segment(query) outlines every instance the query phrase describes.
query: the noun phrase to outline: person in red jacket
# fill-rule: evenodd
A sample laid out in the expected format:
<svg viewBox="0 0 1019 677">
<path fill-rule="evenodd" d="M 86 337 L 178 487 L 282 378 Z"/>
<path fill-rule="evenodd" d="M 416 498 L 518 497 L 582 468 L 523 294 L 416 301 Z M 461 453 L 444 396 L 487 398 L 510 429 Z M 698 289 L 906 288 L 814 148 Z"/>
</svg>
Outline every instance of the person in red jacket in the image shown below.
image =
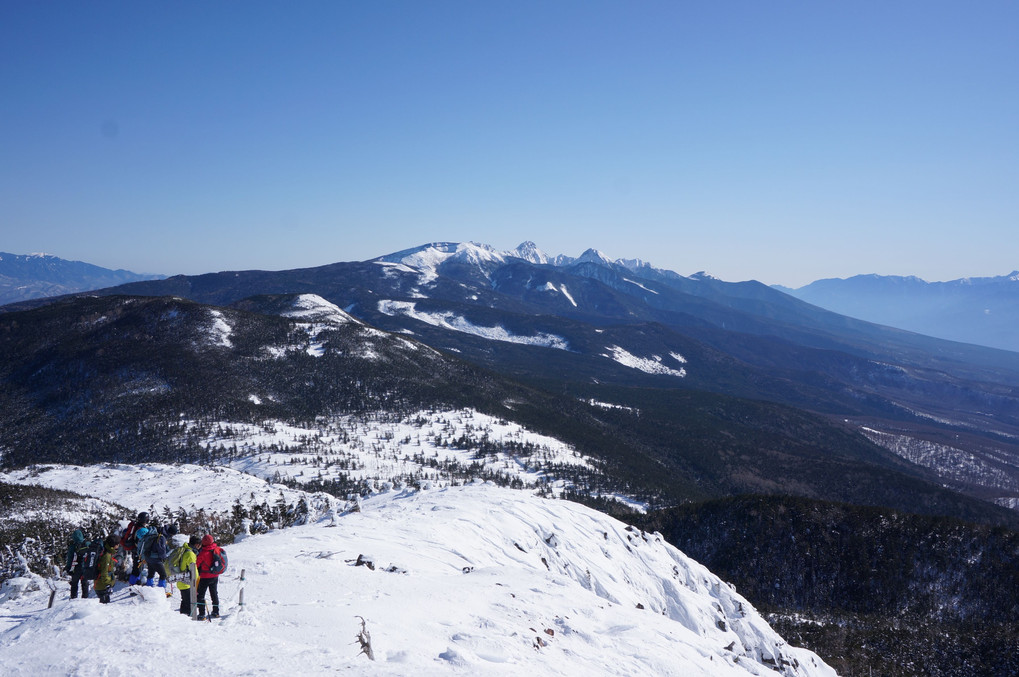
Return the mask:
<svg viewBox="0 0 1019 677">
<path fill-rule="evenodd" d="M 211 618 L 219 618 L 218 578 L 221 572 L 216 570 L 215 563 L 221 551 L 220 547 L 216 544 L 211 534 L 207 534 L 202 538 L 201 546 L 196 559 L 196 564 L 199 575 L 197 590 L 197 596 L 198 620 L 204 620 L 206 608 L 205 600 L 206 590 L 210 594 L 212 605 Z"/>
</svg>

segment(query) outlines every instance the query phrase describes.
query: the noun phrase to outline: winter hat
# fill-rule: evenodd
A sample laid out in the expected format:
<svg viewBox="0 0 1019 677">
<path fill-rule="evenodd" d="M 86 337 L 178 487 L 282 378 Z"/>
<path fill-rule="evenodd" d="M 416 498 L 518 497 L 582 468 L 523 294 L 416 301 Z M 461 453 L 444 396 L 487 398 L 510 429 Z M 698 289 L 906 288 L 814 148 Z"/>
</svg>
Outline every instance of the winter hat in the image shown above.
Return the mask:
<svg viewBox="0 0 1019 677">
<path fill-rule="evenodd" d="M 177 528 L 175 524 L 171 524 L 166 527 L 166 535 L 171 536 L 175 536 L 177 533 Z"/>
<path fill-rule="evenodd" d="M 149 514 L 146 512 L 140 512 L 135 520 L 138 525 L 142 526 L 148 523 L 149 518 Z"/>
<path fill-rule="evenodd" d="M 211 546 L 215 544 L 214 537 L 210 534 L 206 534 L 202 539 L 201 544 L 203 548 Z"/>
<path fill-rule="evenodd" d="M 192 549 L 200 547 L 201 543 L 201 539 L 196 535 L 194 535 L 189 538 L 189 545 Z"/>
</svg>

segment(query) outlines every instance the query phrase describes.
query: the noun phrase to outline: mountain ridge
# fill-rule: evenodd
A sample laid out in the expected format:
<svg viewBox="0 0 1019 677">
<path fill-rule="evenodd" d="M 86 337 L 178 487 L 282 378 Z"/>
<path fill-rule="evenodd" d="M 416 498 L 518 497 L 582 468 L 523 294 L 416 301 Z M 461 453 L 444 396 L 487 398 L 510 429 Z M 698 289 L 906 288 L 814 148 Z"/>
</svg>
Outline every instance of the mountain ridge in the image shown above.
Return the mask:
<svg viewBox="0 0 1019 677">
<path fill-rule="evenodd" d="M 37 298 L 50 297 L 114 286 L 134 281 L 150 279 L 163 279 L 161 275 L 141 274 L 121 269 L 113 270 L 80 261 L 71 261 L 47 254 L 34 254 L 22 255 L 0 252 L 0 305 Z"/>
<path fill-rule="evenodd" d="M 942 338 L 1019 352 L 1019 270 L 1005 275 L 986 277 L 970 277 L 941 282 L 928 282 L 916 276 L 860 275 L 847 278 L 829 278 L 816 281 L 799 288 L 775 287 L 785 293 L 819 306 L 845 315 Z"/>
</svg>

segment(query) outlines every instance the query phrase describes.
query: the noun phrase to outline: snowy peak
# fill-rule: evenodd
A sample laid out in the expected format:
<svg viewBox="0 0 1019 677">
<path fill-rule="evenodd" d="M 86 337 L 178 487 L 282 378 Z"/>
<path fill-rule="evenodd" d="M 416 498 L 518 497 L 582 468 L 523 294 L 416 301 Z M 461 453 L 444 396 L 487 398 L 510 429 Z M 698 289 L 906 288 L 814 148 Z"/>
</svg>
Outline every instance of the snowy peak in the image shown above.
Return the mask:
<svg viewBox="0 0 1019 677">
<path fill-rule="evenodd" d="M 446 242 L 429 244 L 377 258 L 373 262 L 383 264 L 395 264 L 405 266 L 418 274 L 420 284 L 424 285 L 435 281 L 439 276 L 443 268 L 451 265 L 465 267 L 479 270 L 486 279 L 493 269 L 505 263 L 508 254 L 498 252 L 488 245 L 473 242 L 463 243 L 452 243 Z"/>
<path fill-rule="evenodd" d="M 537 265 L 545 265 L 549 263 L 550 259 L 546 253 L 539 249 L 535 243 L 531 241 L 527 241 L 522 243 L 511 253 L 517 257 Z"/>
<path fill-rule="evenodd" d="M 458 244 L 450 259 L 464 263 L 483 267 L 492 264 L 501 264 L 505 263 L 505 254 L 499 253 L 490 246 L 485 244 L 472 242 Z"/>
<path fill-rule="evenodd" d="M 402 264 L 416 269 L 436 267 L 452 255 L 456 250 L 459 244 L 448 242 L 435 242 L 404 250 L 373 259 L 372 261 L 376 262 Z"/>
<path fill-rule="evenodd" d="M 291 309 L 280 312 L 282 316 L 305 322 L 313 322 L 340 325 L 352 323 L 364 324 L 334 304 L 315 294 L 301 294 L 294 298 Z"/>
<path fill-rule="evenodd" d="M 604 254 L 598 250 L 589 247 L 581 256 L 575 260 L 575 263 L 595 263 L 605 265 L 611 265 L 613 262 Z"/>
</svg>

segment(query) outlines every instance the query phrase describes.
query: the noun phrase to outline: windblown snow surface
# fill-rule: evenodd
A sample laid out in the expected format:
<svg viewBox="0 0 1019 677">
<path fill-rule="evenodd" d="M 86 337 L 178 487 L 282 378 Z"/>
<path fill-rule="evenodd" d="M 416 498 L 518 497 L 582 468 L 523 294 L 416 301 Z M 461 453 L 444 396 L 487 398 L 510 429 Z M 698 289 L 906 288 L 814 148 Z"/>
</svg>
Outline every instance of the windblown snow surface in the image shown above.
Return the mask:
<svg viewBox="0 0 1019 677">
<path fill-rule="evenodd" d="M 95 598 L 68 600 L 68 585 L 61 582 L 52 608 L 46 608 L 50 593 L 43 578 L 14 579 L 0 595 L 0 671 L 5 675 L 121 676 L 174 674 L 531 675 L 769 675 L 828 676 L 836 674 L 813 653 L 786 645 L 745 600 L 718 578 L 655 535 L 643 533 L 584 506 L 484 484 L 429 491 L 389 491 L 366 499 L 355 512 L 334 513 L 312 524 L 248 537 L 228 547 L 231 568 L 219 581 L 223 620 L 196 623 L 176 612 L 178 598 L 167 599 L 157 587 L 132 597 L 119 583 L 109 605 L 100 605 Z M 375 660 L 361 653 L 362 618 Z M 359 555 L 375 567 L 354 566 Z M 245 606 L 237 604 L 243 587 Z"/>
</svg>

